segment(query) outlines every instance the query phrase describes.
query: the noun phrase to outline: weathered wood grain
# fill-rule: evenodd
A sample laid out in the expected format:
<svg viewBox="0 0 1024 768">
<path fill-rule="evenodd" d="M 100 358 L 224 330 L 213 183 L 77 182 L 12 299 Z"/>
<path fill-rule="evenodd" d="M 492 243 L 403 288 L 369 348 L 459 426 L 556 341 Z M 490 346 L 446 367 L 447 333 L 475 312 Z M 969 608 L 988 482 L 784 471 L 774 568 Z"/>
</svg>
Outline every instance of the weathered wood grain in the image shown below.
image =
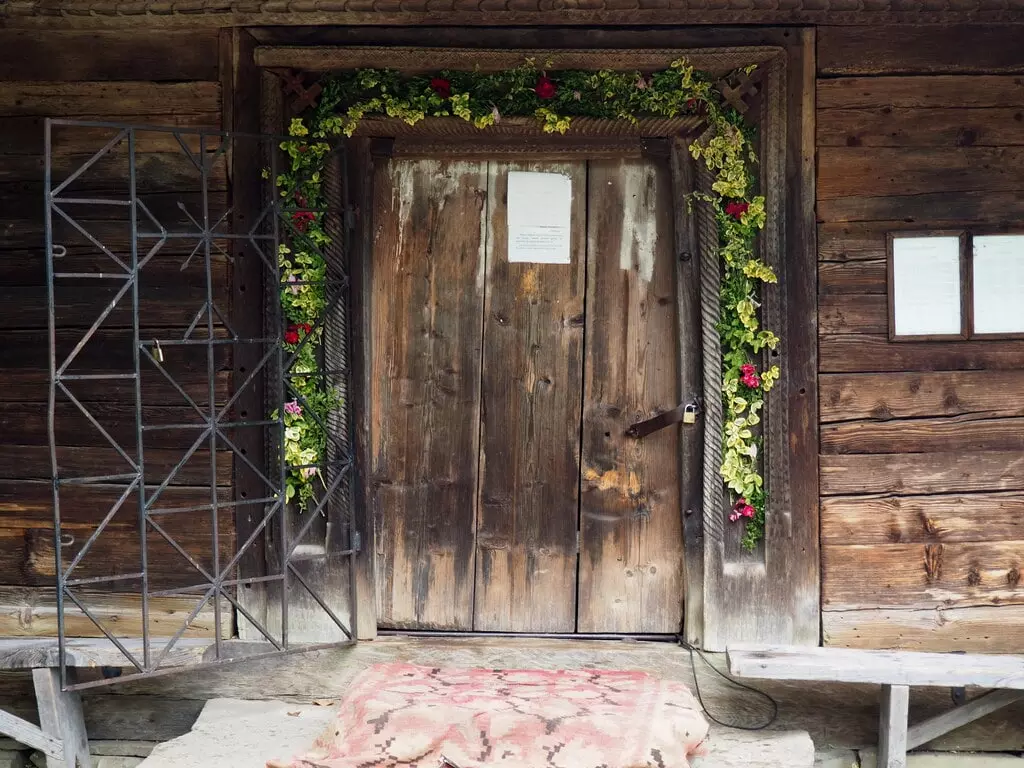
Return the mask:
<svg viewBox="0 0 1024 768">
<path fill-rule="evenodd" d="M 56 597 L 53 588 L 0 587 L 0 634 L 4 637 L 54 637 L 58 632 Z M 143 632 L 141 613 L 141 596 L 137 595 L 75 591 L 89 609 L 116 637 L 141 637 Z M 156 637 L 171 637 L 177 632 L 195 607 L 194 600 L 171 597 L 151 597 L 148 602 L 149 618 L 149 632 Z M 66 601 L 64 614 L 65 630 L 69 637 L 101 637 L 101 631 L 72 601 Z M 195 637 L 213 637 L 215 631 L 212 605 L 208 605 L 198 613 L 182 636 L 186 638 Z M 222 633 L 224 637 L 230 637 L 230 622 L 223 622 Z"/>
<path fill-rule="evenodd" d="M 125 284 L 123 279 L 104 281 L 89 280 L 60 280 L 54 288 L 54 314 L 57 325 L 63 330 L 89 328 L 112 303 L 113 309 L 102 323 L 105 330 L 133 327 L 132 291 L 131 287 L 118 299 L 118 294 Z M 185 331 L 205 305 L 207 290 L 204 277 L 194 273 L 190 275 L 179 272 L 179 276 L 168 279 L 153 279 L 146 275 L 139 280 L 138 323 L 144 327 L 179 327 L 178 338 L 182 337 Z M 0 331 L 25 330 L 47 327 L 47 290 L 45 286 L 0 286 Z M 227 290 L 224 268 L 214 272 L 220 283 L 214 289 L 220 297 Z M 230 300 L 225 297 L 216 302 L 219 309 L 229 318 Z M 213 321 L 218 328 L 224 325 L 215 312 Z M 205 312 L 200 325 L 205 328 Z M 119 269 L 111 261 L 111 268 Z"/>
<path fill-rule="evenodd" d="M 92 761 L 88 751 L 88 741 L 81 698 L 78 692 L 62 691 L 62 678 L 60 670 L 41 668 L 32 670 L 32 675 L 41 728 L 45 734 L 53 736 L 61 742 L 60 758 L 55 750 L 48 754 L 46 761 L 48 768 L 70 768 L 74 767 L 92 768 Z"/>
<path fill-rule="evenodd" d="M 895 685 L 883 684 L 881 692 L 881 698 L 877 765 L 884 768 L 907 768 L 907 734 L 909 710 L 910 689 L 908 685 Z"/>
<path fill-rule="evenodd" d="M 179 448 L 182 453 L 193 444 L 201 433 L 205 417 L 188 406 L 154 406 L 144 405 L 141 413 L 144 426 L 152 428 L 168 425 L 192 425 L 191 429 L 154 429 L 145 433 L 143 443 L 145 449 L 153 448 L 160 449 Z M 41 403 L 24 403 L 8 402 L 0 404 L 0 427 L 10 442 L 27 445 L 47 445 L 47 406 Z M 110 447 L 110 443 L 76 406 L 59 394 L 54 410 L 55 434 L 59 445 Z M 90 414 L 117 443 L 131 456 L 136 455 L 136 429 L 133 398 L 128 402 L 113 403 L 102 401 L 86 405 Z M 209 454 L 205 453 L 204 457 L 208 462 Z"/>
<path fill-rule="evenodd" d="M 856 648 L 889 648 L 912 651 L 944 651 L 957 650 L 980 653 L 1019 653 L 1021 648 L 1019 639 L 1024 629 L 1024 605 L 1001 605 L 958 608 L 899 609 L 892 608 L 840 611 L 824 610 L 822 616 L 824 641 L 826 645 Z"/>
<path fill-rule="evenodd" d="M 60 191 L 64 198 L 99 196 L 111 197 L 118 193 L 120 198 L 128 198 L 131 155 L 128 142 L 125 138 L 121 143 L 94 159 L 105 144 L 99 143 L 84 154 L 51 156 L 52 187 L 58 188 L 77 173 L 82 172 Z M 196 192 L 201 189 L 201 168 L 205 164 L 207 173 L 207 186 L 210 191 L 221 191 L 227 188 L 226 158 L 223 154 L 215 155 L 208 150 L 206 155 L 188 155 L 181 148 L 165 152 L 135 152 L 135 166 L 137 194 L 142 195 L 177 191 Z M 0 184 L 8 185 L 19 182 L 34 182 L 44 178 L 44 157 L 39 155 L 3 154 L 0 158 Z M 139 227 L 145 227 L 148 222 L 142 218 Z"/>
<path fill-rule="evenodd" d="M 587 314 L 582 437 L 578 632 L 674 633 L 681 629 L 684 589 L 679 470 L 680 428 L 676 425 L 635 441 L 624 434 L 630 423 L 672 409 L 680 402 L 678 360 L 675 353 L 677 326 L 676 314 L 671 181 L 668 168 L 648 161 L 591 161 L 587 176 L 588 226 Z"/>
<path fill-rule="evenodd" d="M 948 712 L 912 726 L 907 730 L 907 749 L 914 749 L 931 741 L 940 736 L 950 732 L 1024 699 L 1024 693 L 1014 690 L 995 690 L 970 700 Z"/>
<path fill-rule="evenodd" d="M 62 507 L 61 514 L 63 528 L 85 539 L 123 493 L 123 487 L 106 484 L 65 485 L 61 490 Z M 41 523 L 52 524 L 52 490 L 47 484 L 10 481 L 0 481 L 0 508 L 5 514 L 0 520 L 0 528 L 17 528 L 37 526 Z M 149 491 L 153 510 L 182 508 L 201 505 L 210 501 L 209 489 L 199 487 L 169 487 L 153 500 L 154 486 Z M 125 531 L 138 530 L 137 495 L 132 495 L 110 523 L 109 528 Z M 161 524 L 169 533 L 209 522 L 209 512 L 181 513 L 187 520 L 176 521 L 177 514 L 162 519 Z M 225 501 L 228 492 L 221 488 L 218 498 Z"/>
<path fill-rule="evenodd" d="M 1024 603 L 1024 587 L 1021 583 L 1021 569 L 1024 558 L 1024 542 L 1017 541 L 922 544 L 891 544 L 867 545 L 825 544 L 822 549 L 822 606 L 829 611 L 874 608 L 947 608 Z"/>
<path fill-rule="evenodd" d="M 860 196 L 878 198 L 926 194 L 978 192 L 988 193 L 1012 191 L 1020 187 L 1020 166 L 1024 159 L 1024 147 L 899 148 L 883 147 L 820 147 L 818 151 L 818 179 L 817 193 L 819 201 Z"/>
<path fill-rule="evenodd" d="M 949 453 L 825 455 L 820 456 L 822 496 L 837 495 L 883 493 L 911 494 L 960 493 L 979 491 L 1024 490 L 1024 456 L 1019 452 L 953 452 Z"/>
<path fill-rule="evenodd" d="M 888 298 L 886 294 L 821 294 L 818 300 L 818 329 L 821 334 L 884 334 L 888 332 Z"/>
<path fill-rule="evenodd" d="M 0 447 L 0 480 L 52 480 L 50 452 L 47 445 L 22 445 L 3 443 Z M 127 470 L 127 466 L 113 448 L 91 447 L 57 446 L 57 461 L 62 477 L 83 477 L 108 475 L 113 468 Z M 152 449 L 145 452 L 146 483 L 160 484 L 168 477 L 183 455 L 183 450 Z M 171 485 L 196 486 L 208 483 L 210 478 L 209 455 L 203 451 L 197 451 L 196 455 L 184 465 L 171 481 Z M 232 481 L 232 462 L 228 454 L 217 461 L 216 482 L 218 486 L 230 486 Z"/>
<path fill-rule="evenodd" d="M 15 738 L 16 744 L 27 746 L 62 759 L 64 754 L 64 747 L 62 742 L 53 736 L 45 733 L 35 724 L 0 709 L 0 732 Z M 20 768 L 25 765 L 24 757 L 20 754 L 8 764 L 13 768 Z"/>
<path fill-rule="evenodd" d="M 959 108 L 952 105 L 947 108 L 920 108 L 882 107 L 851 109 L 827 109 L 818 112 L 818 145 L 822 147 L 941 147 L 949 149 L 960 147 L 1009 147 L 1024 144 L 1021 129 L 1024 106 L 989 108 Z"/>
<path fill-rule="evenodd" d="M 819 344 L 819 363 L 821 373 L 964 371 L 979 370 L 1016 370 L 1024 368 L 1024 345 L 1014 341 L 981 340 L 941 344 L 925 342 L 910 342 L 890 343 L 887 336 L 858 334 L 822 334 Z"/>
<path fill-rule="evenodd" d="M 41 587 L 53 585 L 56 574 L 52 523 L 48 525 L 40 522 L 30 528 L 0 528 L 0 565 L 19 585 Z M 141 572 L 141 550 L 138 531 L 111 528 L 101 532 L 72 574 L 74 578 L 110 577 Z M 147 538 L 149 585 L 153 591 L 204 584 L 208 580 L 159 534 L 150 531 Z M 193 523 L 192 529 L 171 525 L 164 526 L 179 545 L 209 573 L 212 567 L 212 537 L 210 527 Z M 220 555 L 224 564 L 232 556 L 234 544 L 230 526 L 231 514 L 223 514 L 222 518 Z M 65 569 L 81 549 L 89 532 L 84 532 L 70 546 L 62 548 Z M 140 588 L 138 581 L 122 580 L 106 584 L 111 592 L 139 593 Z M 199 603 L 197 599 L 192 602 L 193 608 Z"/>
<path fill-rule="evenodd" d="M 127 80 L 150 81 L 213 81 L 218 77 L 217 30 L 148 31 L 143 27 L 133 29 L 130 34 L 94 32 L 66 32 L 51 30 L 4 30 L 0 35 L 0 47 L 4 51 L 3 80 L 16 81 L 116 81 Z"/>
<path fill-rule="evenodd" d="M 886 107 L 921 108 L 948 108 L 951 104 L 961 108 L 1019 107 L 1024 105 L 1024 79 L 1010 75 L 931 75 L 927 76 L 856 77 L 819 80 L 817 86 L 817 105 L 819 110 Z"/>
<path fill-rule="evenodd" d="M 932 496 L 896 496 L 886 495 L 825 497 L 821 504 L 822 540 L 827 543 L 844 544 L 924 543 L 1024 540 L 1024 493 L 1003 493 L 938 495 Z"/>
<path fill-rule="evenodd" d="M 158 115 L 181 112 L 206 113 L 218 112 L 220 108 L 221 85 L 217 81 L 161 83 L 127 81 L 123 82 L 0 82 L 0 115 L 44 115 L 72 119 L 85 115 Z"/>
<path fill-rule="evenodd" d="M 0 118 L 0 143 L 5 155 L 44 155 L 44 127 L 45 117 L 36 115 L 8 116 Z M 119 129 L 106 127 L 90 127 L 79 125 L 54 125 L 51 129 L 51 152 L 54 156 L 92 154 L 99 150 L 115 137 Z M 220 125 L 220 112 L 213 111 L 158 114 L 118 114 L 115 122 L 134 126 L 173 127 L 185 129 L 214 129 Z M 181 145 L 173 132 L 137 129 L 135 133 L 135 146 L 138 153 L 182 153 Z M 198 136 L 183 132 L 180 137 L 192 152 L 198 152 L 200 148 Z M 82 121 L 108 122 L 112 119 L 108 112 L 92 115 L 79 115 L 74 119 Z M 205 146 L 208 151 L 220 145 L 219 136 L 207 136 Z"/>
<path fill-rule="evenodd" d="M 873 453 L 877 454 L 924 453 L 960 450 L 965 451 L 1003 451 L 1024 450 L 1024 418 L 989 419 L 970 415 L 909 420 L 873 421 L 854 421 L 824 425 L 821 429 L 821 453 L 829 454 Z"/>
<path fill-rule="evenodd" d="M 481 446 L 475 620 L 476 630 L 571 631 L 575 628 L 580 424 L 583 367 L 586 217 L 586 163 L 491 163 L 487 239 L 488 268 L 484 319 Z M 507 179 L 510 169 L 568 174 L 572 182 L 571 265 L 548 265 L 507 261 Z"/>
<path fill-rule="evenodd" d="M 823 223 L 818 225 L 818 256 L 820 262 L 830 262 L 885 261 L 887 256 L 886 251 L 886 231 L 912 227 L 916 226 L 903 222 L 888 221 L 877 223 Z"/>
<path fill-rule="evenodd" d="M 43 370 L 0 368 L 0 379 L 5 383 L 0 389 L 0 402 L 32 403 L 45 402 L 48 396 L 48 371 Z M 120 402 L 135 402 L 134 382 L 127 380 L 94 381 L 78 381 L 72 390 L 76 397 L 83 403 L 112 400 Z M 154 370 L 143 376 L 143 400 L 150 405 L 179 405 L 184 401 L 180 393 L 160 374 Z M 208 396 L 207 377 L 194 371 L 175 379 L 179 385 L 196 403 L 204 403 Z M 230 384 L 230 371 L 216 371 L 214 377 L 216 403 L 223 404 L 227 401 Z"/>
<path fill-rule="evenodd" d="M 373 353 L 371 381 L 371 477 L 377 541 L 378 623 L 385 627 L 468 629 L 473 627 L 474 521 L 479 435 L 481 322 L 485 265 L 483 215 L 487 199 L 487 162 L 394 160 L 380 166 L 375 177 L 375 233 L 370 291 Z"/>
<path fill-rule="evenodd" d="M 887 291 L 887 264 L 883 258 L 870 260 L 846 262 L 820 262 L 818 269 L 818 286 L 819 296 L 831 294 L 878 294 L 885 295 Z"/>
<path fill-rule="evenodd" d="M 987 370 L 983 371 L 940 371 L 936 372 L 825 374 L 820 379 L 820 419 L 824 423 L 861 419 L 895 419 L 976 414 L 992 418 L 1024 416 L 1024 403 L 1020 395 L 1024 388 L 1024 371 Z"/>
<path fill-rule="evenodd" d="M 862 683 L 901 686 L 930 686 L 943 687 L 972 686 L 992 688 L 1024 689 L 1024 659 L 1017 656 L 972 654 L 958 657 L 955 664 L 949 664 L 949 655 L 917 652 L 894 653 L 886 650 L 872 650 L 736 644 L 730 646 L 727 653 L 729 670 L 733 675 L 762 679 Z"/>
<path fill-rule="evenodd" d="M 1024 63 L 1019 54 L 1019 30 L 1012 26 L 979 25 L 920 26 L 895 24 L 887 26 L 824 26 L 819 29 L 818 70 L 820 76 L 962 73 L 986 74 L 1024 72 Z"/>
</svg>

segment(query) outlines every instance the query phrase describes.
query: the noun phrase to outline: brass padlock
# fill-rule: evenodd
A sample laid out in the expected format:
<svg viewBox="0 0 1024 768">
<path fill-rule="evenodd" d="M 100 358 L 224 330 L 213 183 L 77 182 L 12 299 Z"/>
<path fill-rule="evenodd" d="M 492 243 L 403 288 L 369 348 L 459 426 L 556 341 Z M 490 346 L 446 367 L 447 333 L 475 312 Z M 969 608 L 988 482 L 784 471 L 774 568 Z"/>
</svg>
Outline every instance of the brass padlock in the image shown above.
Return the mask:
<svg viewBox="0 0 1024 768">
<path fill-rule="evenodd" d="M 696 422 L 697 412 L 696 405 L 692 403 L 685 406 L 682 420 L 684 424 L 693 424 Z"/>
</svg>

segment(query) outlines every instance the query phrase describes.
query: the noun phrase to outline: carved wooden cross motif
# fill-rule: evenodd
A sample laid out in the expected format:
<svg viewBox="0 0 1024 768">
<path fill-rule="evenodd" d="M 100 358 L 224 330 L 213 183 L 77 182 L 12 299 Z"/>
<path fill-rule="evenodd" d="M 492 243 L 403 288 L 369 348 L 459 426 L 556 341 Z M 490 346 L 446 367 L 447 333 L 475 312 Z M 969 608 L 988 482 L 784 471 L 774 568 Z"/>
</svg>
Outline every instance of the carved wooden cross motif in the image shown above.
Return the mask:
<svg viewBox="0 0 1024 768">
<path fill-rule="evenodd" d="M 316 100 L 322 91 L 322 87 L 319 82 L 314 82 L 308 89 L 305 85 L 306 73 L 285 69 L 272 69 L 271 71 L 282 80 L 286 94 L 290 93 L 295 96 L 290 105 L 292 112 L 297 113 L 308 107 L 316 107 Z"/>
<path fill-rule="evenodd" d="M 750 102 L 760 93 L 761 86 L 757 75 L 752 76 L 741 70 L 719 81 L 718 86 L 720 92 L 726 102 L 742 114 L 748 111 Z"/>
</svg>

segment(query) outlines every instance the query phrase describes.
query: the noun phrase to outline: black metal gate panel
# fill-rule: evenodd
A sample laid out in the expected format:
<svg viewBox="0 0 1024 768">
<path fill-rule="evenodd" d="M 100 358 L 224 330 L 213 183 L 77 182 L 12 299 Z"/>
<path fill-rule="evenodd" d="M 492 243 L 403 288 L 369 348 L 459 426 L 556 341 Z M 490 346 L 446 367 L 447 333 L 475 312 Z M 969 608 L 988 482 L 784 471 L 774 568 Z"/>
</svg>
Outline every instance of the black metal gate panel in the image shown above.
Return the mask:
<svg viewBox="0 0 1024 768">
<path fill-rule="evenodd" d="M 280 194 L 277 178 L 290 167 L 279 137 L 98 122 L 48 120 L 45 126 L 45 220 L 50 352 L 49 439 L 53 478 L 54 549 L 61 675 L 66 688 L 81 688 L 203 664 L 352 642 L 356 638 L 355 531 L 349 323 L 349 216 L 345 212 L 345 152 L 334 146 L 323 200 L 308 200 Z M 103 680 L 76 681 L 67 673 L 78 636 L 107 644 L 123 674 Z M 257 159 L 260 167 L 239 172 L 241 156 Z M 315 239 L 305 224 L 323 216 Z"/>
</svg>

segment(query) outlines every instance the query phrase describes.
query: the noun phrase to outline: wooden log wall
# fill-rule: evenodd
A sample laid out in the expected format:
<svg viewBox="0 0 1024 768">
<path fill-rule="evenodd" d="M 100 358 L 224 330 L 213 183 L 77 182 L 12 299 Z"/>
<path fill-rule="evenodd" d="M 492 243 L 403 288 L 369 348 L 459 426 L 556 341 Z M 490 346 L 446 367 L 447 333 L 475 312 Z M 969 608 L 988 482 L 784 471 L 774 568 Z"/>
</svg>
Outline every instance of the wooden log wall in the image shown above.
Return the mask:
<svg viewBox="0 0 1024 768">
<path fill-rule="evenodd" d="M 998 340 L 928 343 L 887 341 L 886 231 L 1019 225 L 1024 213 L 1024 56 L 1020 43 L 1024 27 L 961 27 L 819 28 L 817 104 L 819 260 L 820 459 L 824 643 L 838 646 L 1014 652 L 1024 649 L 1024 404 L 1024 343 Z"/>
<path fill-rule="evenodd" d="M 221 127 L 222 36 L 215 31 L 92 33 L 0 31 L 0 327 L 0 428 L 0 636 L 56 634 L 50 465 L 46 429 L 48 358 L 43 200 L 44 117 L 54 117 L 190 127 Z M 166 247 L 145 269 L 140 285 L 143 337 L 181 335 L 205 300 L 206 286 L 201 254 L 186 271 L 180 267 L 195 243 Z M 171 134 L 147 133 L 137 137 L 138 188 L 165 225 L 176 215 L 178 200 L 192 207 L 199 202 L 197 169 Z M 81 475 L 123 471 L 126 466 L 70 400 L 57 398 L 58 459 L 65 473 Z M 125 571 L 138 559 L 137 507 L 130 501 L 115 517 L 75 573 L 78 578 Z M 135 454 L 134 392 L 123 382 L 79 382 L 72 390 L 111 435 Z M 114 294 L 94 279 L 65 282 L 57 294 L 58 349 L 69 350 Z M 82 352 L 76 372 L 125 371 L 131 368 L 131 306 L 124 300 Z M 118 487 L 88 486 L 62 497 L 63 521 L 76 540 L 63 554 L 75 553 L 120 495 Z M 79 128 L 54 131 L 53 172 L 56 181 L 65 178 L 105 144 L 115 131 Z M 125 592 L 85 593 L 83 599 L 114 633 L 127 638 L 141 634 L 139 598 Z M 76 196 L 124 197 L 127 189 L 126 147 L 122 144 L 74 183 Z M 144 380 L 144 420 L 152 425 L 195 421 L 185 401 L 156 374 Z M 169 507 L 209 503 L 209 453 L 200 453 L 187 464 L 163 497 Z M 158 536 L 150 536 L 151 589 L 199 583 L 203 579 Z M 196 435 L 165 430 L 145 439 L 147 473 L 152 483 L 166 476 Z M 97 206 L 73 213 L 85 228 L 114 253 L 129 259 L 129 232 L 124 219 Z M 115 264 L 59 220 L 54 235 L 68 245 L 63 270 L 108 272 Z M 203 397 L 207 381 L 205 347 L 176 352 L 166 363 L 190 394 Z M 212 559 L 209 520 L 199 525 L 191 513 L 187 519 L 167 519 L 167 530 L 199 563 Z M 153 634 L 173 635 L 196 603 L 191 598 L 159 598 L 150 600 Z M 227 260 L 217 258 L 211 267 L 220 310 L 230 311 L 230 277 Z M 227 176 L 223 158 L 214 163 L 209 189 L 211 209 L 227 206 Z M 228 455 L 221 457 L 216 476 L 223 500 L 229 499 L 232 469 Z M 226 399 L 231 359 L 217 355 L 217 399 Z M 69 613 L 68 631 L 75 636 L 99 634 L 86 617 Z M 212 611 L 204 608 L 189 631 L 192 636 L 213 635 Z M 228 512 L 221 517 L 222 556 L 234 548 L 232 515 Z"/>
</svg>

